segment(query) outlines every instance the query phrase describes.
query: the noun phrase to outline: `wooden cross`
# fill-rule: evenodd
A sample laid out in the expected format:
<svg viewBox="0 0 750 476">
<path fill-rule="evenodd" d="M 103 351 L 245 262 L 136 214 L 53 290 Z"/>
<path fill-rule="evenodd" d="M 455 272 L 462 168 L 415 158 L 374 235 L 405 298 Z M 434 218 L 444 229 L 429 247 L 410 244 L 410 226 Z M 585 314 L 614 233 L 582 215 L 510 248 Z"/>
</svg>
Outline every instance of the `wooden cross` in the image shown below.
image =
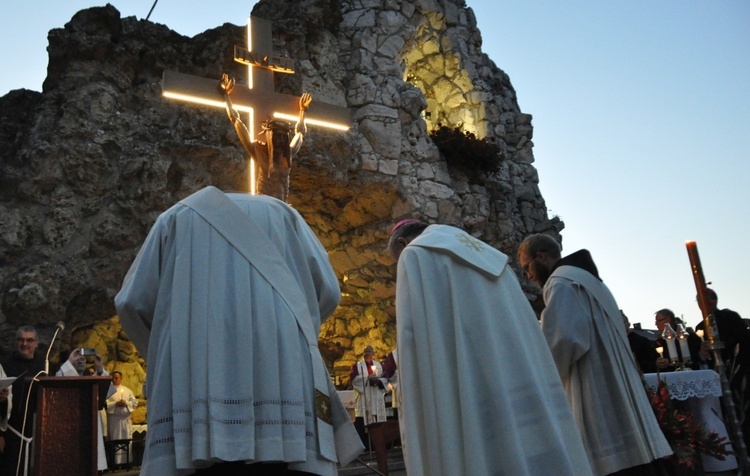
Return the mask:
<svg viewBox="0 0 750 476">
<path fill-rule="evenodd" d="M 261 132 L 261 121 L 272 118 L 297 121 L 300 97 L 274 92 L 274 72 L 293 74 L 293 59 L 272 56 L 272 23 L 267 20 L 250 16 L 248 24 L 248 44 L 247 49 L 235 45 L 235 61 L 249 65 L 249 86 L 236 85 L 230 96 L 235 109 L 250 113 L 250 121 L 247 125 L 254 139 Z M 219 80 L 194 76 L 172 71 L 165 71 L 163 75 L 163 95 L 166 97 L 226 109 L 226 104 L 219 86 Z M 352 113 L 350 109 L 317 101 L 313 97 L 313 101 L 306 113 L 305 123 L 310 126 L 321 126 L 343 131 L 348 130 L 351 123 Z"/>
</svg>

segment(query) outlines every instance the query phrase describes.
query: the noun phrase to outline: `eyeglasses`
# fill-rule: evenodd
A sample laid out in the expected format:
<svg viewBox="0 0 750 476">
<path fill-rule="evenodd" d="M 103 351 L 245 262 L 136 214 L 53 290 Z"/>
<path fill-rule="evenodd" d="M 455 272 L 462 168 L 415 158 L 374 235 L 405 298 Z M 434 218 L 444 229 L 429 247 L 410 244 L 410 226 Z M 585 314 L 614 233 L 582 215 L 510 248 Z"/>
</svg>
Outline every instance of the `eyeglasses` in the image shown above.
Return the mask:
<svg viewBox="0 0 750 476">
<path fill-rule="evenodd" d="M 17 343 L 21 344 L 25 343 L 28 344 L 32 344 L 37 341 L 35 338 L 20 338 L 20 337 L 16 339 Z"/>
<path fill-rule="evenodd" d="M 519 264 L 521 264 L 522 269 L 524 273 L 528 276 L 529 272 L 529 268 L 532 262 L 534 262 L 537 258 L 537 254 L 540 253 L 547 253 L 547 249 L 541 249 L 543 250 L 538 250 L 525 264 L 520 262 L 520 260 L 519 259 Z"/>
</svg>

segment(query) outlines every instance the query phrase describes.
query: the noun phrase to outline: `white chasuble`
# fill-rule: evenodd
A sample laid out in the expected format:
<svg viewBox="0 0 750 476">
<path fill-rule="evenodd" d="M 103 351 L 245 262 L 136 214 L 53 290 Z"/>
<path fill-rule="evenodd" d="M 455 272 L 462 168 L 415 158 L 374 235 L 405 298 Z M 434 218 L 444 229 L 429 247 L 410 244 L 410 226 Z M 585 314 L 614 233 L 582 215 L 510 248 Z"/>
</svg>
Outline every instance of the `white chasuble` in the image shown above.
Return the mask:
<svg viewBox="0 0 750 476">
<path fill-rule="evenodd" d="M 512 270 L 507 264 L 507 256 L 457 228 L 432 224 L 404 249 L 398 261 L 396 298 L 398 354 L 401 401 L 399 412 L 407 471 L 409 475 L 584 475 L 591 474 L 585 452 L 553 361 L 536 317 Z"/>
<path fill-rule="evenodd" d="M 148 430 L 142 475 L 190 474 L 195 468 L 209 466 L 215 461 L 288 462 L 291 469 L 325 475 L 336 474 L 336 461 L 346 464 L 363 450 L 359 438 L 329 378 L 316 344 L 321 323 L 334 311 L 340 299 L 338 282 L 326 252 L 302 217 L 288 205 L 271 197 L 237 193 L 225 194 L 209 186 L 164 212 L 157 220 L 126 277 L 115 303 L 124 329 L 148 362 Z"/>
<path fill-rule="evenodd" d="M 371 366 L 373 371 L 370 376 L 367 363 L 362 359 L 357 364 L 357 374 L 352 382 L 355 392 L 355 416 L 364 418 L 365 425 L 377 422 L 382 422 L 387 420 L 385 404 L 385 397 L 388 380 L 380 377 L 383 373 L 382 365 L 378 362 L 373 360 Z M 372 376 L 377 377 L 383 386 L 383 389 L 378 386 L 369 385 L 368 378 Z"/>
</svg>

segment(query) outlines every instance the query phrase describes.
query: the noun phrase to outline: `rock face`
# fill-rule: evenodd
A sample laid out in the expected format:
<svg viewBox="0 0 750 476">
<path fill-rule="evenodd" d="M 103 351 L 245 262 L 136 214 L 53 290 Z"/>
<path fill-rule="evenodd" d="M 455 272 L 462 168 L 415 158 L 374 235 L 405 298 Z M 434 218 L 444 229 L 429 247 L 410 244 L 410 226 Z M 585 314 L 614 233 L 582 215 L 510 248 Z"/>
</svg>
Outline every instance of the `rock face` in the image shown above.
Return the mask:
<svg viewBox="0 0 750 476">
<path fill-rule="evenodd" d="M 548 218 L 533 164 L 531 115 L 521 113 L 509 77 L 481 52 L 481 39 L 472 10 L 461 0 L 309 0 L 282 2 L 262 0 L 252 14 L 273 21 L 274 54 L 294 58 L 296 75 L 277 75 L 277 91 L 297 95 L 306 90 L 317 100 L 354 109 L 352 129 L 344 134 L 311 127 L 292 171 L 290 203 L 301 212 L 328 250 L 342 287 L 343 303 L 324 327 L 320 344 L 333 371 L 341 382 L 365 345 L 372 344 L 381 358 L 395 346 L 394 263 L 383 251 L 392 222 L 407 216 L 459 226 L 513 257 L 521 238 L 532 232 L 560 233 L 562 221 Z M 168 69 L 218 80 L 224 71 L 244 82 L 246 69 L 233 61 L 233 45 L 244 45 L 245 28 L 227 24 L 188 39 L 162 25 L 124 17 L 111 5 L 80 11 L 65 27 L 49 32 L 49 69 L 42 93 L 18 89 L 0 99 L 0 340 L 3 350 L 11 351 L 15 329 L 24 323 L 38 326 L 43 350 L 58 320 L 66 323 L 59 350 L 64 359 L 73 347 L 86 343 L 102 352 L 110 368 L 125 369 L 125 384 L 139 394 L 146 365 L 120 330 L 113 303 L 125 273 L 157 215 L 182 198 L 210 183 L 225 189 L 246 189 L 248 168 L 241 145 L 223 110 L 165 100 L 161 95 L 161 76 Z M 439 124 L 462 128 L 499 144 L 502 158 L 499 170 L 470 181 L 464 172 L 450 169 L 428 135 Z"/>
</svg>

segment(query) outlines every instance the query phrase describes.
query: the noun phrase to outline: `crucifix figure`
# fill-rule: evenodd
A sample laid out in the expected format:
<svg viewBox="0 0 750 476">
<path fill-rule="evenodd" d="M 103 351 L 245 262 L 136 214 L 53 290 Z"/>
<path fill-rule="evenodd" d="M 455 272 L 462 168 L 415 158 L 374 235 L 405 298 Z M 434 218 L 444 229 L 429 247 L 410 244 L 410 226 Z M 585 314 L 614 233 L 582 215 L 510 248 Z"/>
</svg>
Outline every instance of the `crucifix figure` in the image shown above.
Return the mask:
<svg viewBox="0 0 750 476">
<path fill-rule="evenodd" d="M 235 61 L 248 65 L 248 86 L 236 85 L 235 80 L 224 74 L 217 84 L 215 79 L 203 78 L 172 71 L 165 71 L 163 78 L 163 94 L 167 97 L 225 109 L 239 136 L 241 142 L 259 169 L 256 188 L 251 174 L 251 191 L 274 196 L 284 201 L 288 200 L 289 184 L 288 180 L 293 157 L 298 152 L 308 125 L 326 127 L 341 131 L 347 131 L 351 122 L 351 109 L 320 102 L 312 103 L 312 97 L 306 93 L 300 97 L 274 92 L 274 73 L 294 74 L 292 59 L 272 56 L 271 21 L 251 16 L 248 25 L 248 49 L 235 45 Z M 294 137 L 290 139 L 290 126 L 286 121 L 297 121 Z M 247 123 L 241 121 L 240 112 L 249 113 Z M 255 142 L 258 137 L 265 138 L 264 143 Z"/>
<path fill-rule="evenodd" d="M 307 129 L 305 122 L 305 112 L 312 102 L 312 97 L 307 93 L 303 93 L 299 100 L 299 117 L 294 129 L 295 135 L 290 139 L 290 127 L 288 122 L 276 119 L 269 119 L 261 123 L 262 132 L 265 136 L 265 141 L 253 141 L 250 132 L 242 121 L 239 113 L 232 105 L 230 95 L 235 86 L 235 80 L 224 73 L 219 83 L 225 99 L 227 114 L 235 129 L 242 144 L 252 159 L 258 164 L 259 172 L 256 177 L 256 192 L 260 194 L 269 195 L 286 202 L 288 200 L 289 180 L 293 157 L 299 152 Z"/>
</svg>

